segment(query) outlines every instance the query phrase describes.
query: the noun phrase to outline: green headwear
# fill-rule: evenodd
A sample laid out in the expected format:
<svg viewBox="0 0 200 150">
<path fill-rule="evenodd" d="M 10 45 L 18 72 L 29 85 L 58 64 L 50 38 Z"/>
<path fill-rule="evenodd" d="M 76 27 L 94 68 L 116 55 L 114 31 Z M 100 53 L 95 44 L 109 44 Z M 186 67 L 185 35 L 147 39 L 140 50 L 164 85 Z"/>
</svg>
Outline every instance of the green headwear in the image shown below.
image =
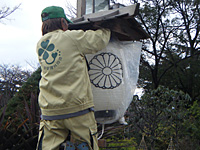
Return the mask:
<svg viewBox="0 0 200 150">
<path fill-rule="evenodd" d="M 54 6 L 49 6 L 51 7 L 47 7 L 42 11 L 41 15 L 42 19 L 42 22 L 49 19 L 58 18 L 64 18 L 66 19 L 68 23 L 73 23 L 72 21 L 67 18 L 64 12 L 64 9 L 62 7 Z"/>
</svg>

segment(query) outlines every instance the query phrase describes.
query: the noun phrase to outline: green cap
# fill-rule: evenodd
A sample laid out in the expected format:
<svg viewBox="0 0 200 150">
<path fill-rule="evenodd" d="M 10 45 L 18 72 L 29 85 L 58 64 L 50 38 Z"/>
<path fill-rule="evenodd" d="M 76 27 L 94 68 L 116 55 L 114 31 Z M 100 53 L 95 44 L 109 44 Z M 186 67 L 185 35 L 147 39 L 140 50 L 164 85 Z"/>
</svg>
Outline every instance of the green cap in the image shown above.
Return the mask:
<svg viewBox="0 0 200 150">
<path fill-rule="evenodd" d="M 49 6 L 51 7 L 46 7 L 42 12 L 41 14 L 42 18 L 42 22 L 49 19 L 58 18 L 64 18 L 66 19 L 68 23 L 73 23 L 72 21 L 67 18 L 64 12 L 64 9 L 62 7 L 54 6 Z"/>
</svg>

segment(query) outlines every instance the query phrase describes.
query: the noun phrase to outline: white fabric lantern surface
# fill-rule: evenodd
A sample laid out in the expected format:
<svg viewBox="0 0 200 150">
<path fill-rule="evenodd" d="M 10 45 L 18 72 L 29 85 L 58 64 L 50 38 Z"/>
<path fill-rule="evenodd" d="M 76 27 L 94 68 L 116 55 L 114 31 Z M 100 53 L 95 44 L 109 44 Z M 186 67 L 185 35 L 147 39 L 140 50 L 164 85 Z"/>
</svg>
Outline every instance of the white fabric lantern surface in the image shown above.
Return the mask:
<svg viewBox="0 0 200 150">
<path fill-rule="evenodd" d="M 86 55 L 87 61 L 88 59 L 90 69 L 89 72 L 90 79 L 92 84 L 92 88 L 94 100 L 95 108 L 95 114 L 97 122 L 103 124 L 109 124 L 121 119 L 124 115 L 126 111 L 132 100 L 135 91 L 139 73 L 139 65 L 141 52 L 142 42 L 136 42 L 131 41 L 122 42 L 117 40 L 112 39 L 109 43 L 107 47 L 101 51 L 95 54 Z"/>
</svg>

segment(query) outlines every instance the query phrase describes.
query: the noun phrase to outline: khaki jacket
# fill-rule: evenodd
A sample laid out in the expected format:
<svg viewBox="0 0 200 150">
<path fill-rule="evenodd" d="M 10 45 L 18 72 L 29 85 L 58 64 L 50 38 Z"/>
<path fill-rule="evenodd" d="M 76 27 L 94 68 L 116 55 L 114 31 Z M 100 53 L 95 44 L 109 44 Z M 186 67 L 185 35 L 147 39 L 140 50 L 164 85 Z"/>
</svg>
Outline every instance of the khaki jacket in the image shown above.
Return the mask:
<svg viewBox="0 0 200 150">
<path fill-rule="evenodd" d="M 86 61 L 84 55 L 86 54 L 95 53 L 105 48 L 109 41 L 110 37 L 110 31 L 106 29 L 100 29 L 95 31 L 89 30 L 85 32 L 81 30 L 68 30 L 66 31 L 58 30 L 45 34 L 40 40 L 37 45 L 37 52 L 39 60 L 42 70 L 41 75 L 42 77 L 39 84 L 40 89 L 39 100 L 39 105 L 41 109 L 42 115 L 47 116 L 52 116 L 63 115 L 73 113 L 84 110 L 88 108 L 94 107 L 90 81 L 87 68 Z"/>
</svg>

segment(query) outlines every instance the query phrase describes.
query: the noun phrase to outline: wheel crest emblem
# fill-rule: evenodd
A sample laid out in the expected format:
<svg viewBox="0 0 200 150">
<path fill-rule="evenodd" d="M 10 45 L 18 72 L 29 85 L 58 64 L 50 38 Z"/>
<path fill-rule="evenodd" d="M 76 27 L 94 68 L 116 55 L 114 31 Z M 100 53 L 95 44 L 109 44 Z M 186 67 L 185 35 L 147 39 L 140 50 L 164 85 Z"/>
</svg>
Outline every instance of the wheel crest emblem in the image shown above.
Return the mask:
<svg viewBox="0 0 200 150">
<path fill-rule="evenodd" d="M 96 87 L 98 87 L 104 89 L 112 89 L 117 87 L 121 84 L 123 75 L 123 71 L 121 62 L 119 58 L 115 55 L 111 53 L 103 53 L 96 55 L 90 60 L 89 65 L 90 68 L 89 73 L 90 79 L 92 84 Z"/>
</svg>

